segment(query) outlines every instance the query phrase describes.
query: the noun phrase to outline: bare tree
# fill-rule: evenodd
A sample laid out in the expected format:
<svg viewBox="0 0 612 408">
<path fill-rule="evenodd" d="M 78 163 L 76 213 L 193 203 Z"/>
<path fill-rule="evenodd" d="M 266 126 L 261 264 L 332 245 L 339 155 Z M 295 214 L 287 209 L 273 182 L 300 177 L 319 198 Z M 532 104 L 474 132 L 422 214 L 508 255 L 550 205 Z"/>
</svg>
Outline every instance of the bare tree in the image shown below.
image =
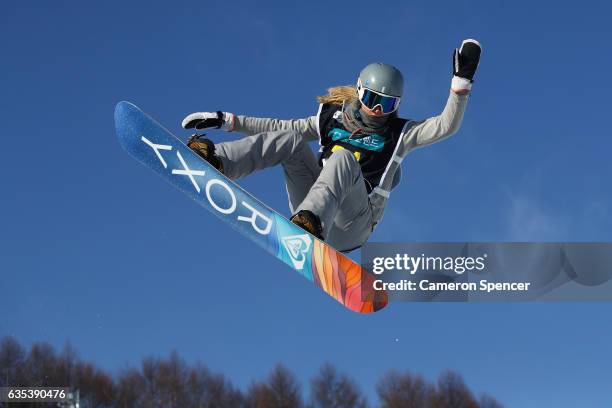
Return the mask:
<svg viewBox="0 0 612 408">
<path fill-rule="evenodd" d="M 297 408 L 303 405 L 301 398 L 301 392 L 299 384 L 294 375 L 287 369 L 283 366 L 279 364 L 274 369 L 270 375 L 268 380 L 268 384 L 271 389 L 276 400 L 279 408 Z"/>
<path fill-rule="evenodd" d="M 187 371 L 186 365 L 179 357 L 177 353 L 173 351 L 168 359 L 158 361 L 156 366 L 155 379 L 155 383 L 159 397 L 159 401 L 161 406 L 170 408 L 175 407 L 181 407 L 186 406 L 186 397 L 185 382 Z"/>
<path fill-rule="evenodd" d="M 277 407 L 277 402 L 273 393 L 271 389 L 267 384 L 258 382 L 254 382 L 249 388 L 245 398 L 245 408 L 256 408 Z"/>
<path fill-rule="evenodd" d="M 117 381 L 115 403 L 118 408 L 125 408 L 140 407 L 144 406 L 145 393 L 146 387 L 144 378 L 138 370 L 134 369 L 129 369 L 121 373 Z"/>
<path fill-rule="evenodd" d="M 0 386 L 5 387 L 11 385 L 15 386 L 24 385 L 28 385 L 22 381 L 24 381 L 21 371 L 21 367 L 23 367 L 25 358 L 25 352 L 19 343 L 13 337 L 5 337 L 0 344 Z"/>
<path fill-rule="evenodd" d="M 205 383 L 208 397 L 208 403 L 204 407 L 219 407 L 238 408 L 242 406 L 243 400 L 242 393 L 238 390 L 221 374 L 212 375 L 207 378 Z"/>
<path fill-rule="evenodd" d="M 77 370 L 77 380 L 75 386 L 80 391 L 81 399 L 81 405 L 88 408 L 101 407 L 111 407 L 113 403 L 115 395 L 115 386 L 111 376 L 93 365 L 89 363 L 79 363 Z"/>
<path fill-rule="evenodd" d="M 220 407 L 237 408 L 242 407 L 243 398 L 242 393 L 233 386 L 223 375 L 211 373 L 205 366 L 198 364 L 187 373 L 186 380 L 186 389 L 190 399 L 187 406 L 206 408 Z"/>
<path fill-rule="evenodd" d="M 413 375 L 409 373 L 400 373 L 393 371 L 383 377 L 379 382 L 377 386 L 377 391 L 381 404 L 381 408 L 433 408 L 437 407 L 436 402 L 437 401 L 435 389 L 432 385 L 426 382 L 422 377 Z"/>
<path fill-rule="evenodd" d="M 189 367 L 174 351 L 167 360 L 148 358 L 143 361 L 141 372 L 133 369 L 124 372 L 120 375 L 118 381 L 116 402 L 118 407 L 148 407 L 152 406 L 167 407 L 187 407 L 210 408 L 217 407 L 240 408 L 243 400 L 242 395 L 224 376 L 212 373 L 205 367 L 199 364 L 194 367 Z"/>
<path fill-rule="evenodd" d="M 67 343 L 62 350 L 58 357 L 57 364 L 57 378 L 58 384 L 72 388 L 74 388 L 77 381 L 78 368 L 80 363 L 77 353 L 71 345 Z"/>
<path fill-rule="evenodd" d="M 437 396 L 439 405 L 446 408 L 479 408 L 479 405 L 471 392 L 466 385 L 462 377 L 458 374 L 452 371 L 448 371 L 440 375 L 438 382 Z"/>
<path fill-rule="evenodd" d="M 40 342 L 33 344 L 29 353 L 24 361 L 23 370 L 24 375 L 28 378 L 30 382 L 29 386 L 36 386 L 40 387 L 51 386 L 57 384 L 55 376 L 56 376 L 57 358 L 53 349 L 49 344 Z"/>
<path fill-rule="evenodd" d="M 502 404 L 497 401 L 496 399 L 491 396 L 487 394 L 483 394 L 480 399 L 480 408 L 504 408 Z"/>
<path fill-rule="evenodd" d="M 325 364 L 320 370 L 317 376 L 311 380 L 311 397 L 313 406 L 317 408 L 367 408 L 367 402 L 361 393 L 354 381 L 345 375 L 339 375 L 334 367 L 329 364 Z"/>
<path fill-rule="evenodd" d="M 114 378 L 92 364 L 80 360 L 70 345 L 66 345 L 58 355 L 50 345 L 43 343 L 35 343 L 28 352 L 13 338 L 7 337 L 0 341 L 0 386 L 67 386 L 80 392 L 81 408 L 98 408 L 115 407 L 120 408 L 177 407 L 218 408 L 305 408 L 301 393 L 301 388 L 295 376 L 282 365 L 277 365 L 265 381 L 253 383 L 244 396 L 224 375 L 211 373 L 203 364 L 188 365 L 174 352 L 166 359 L 144 358 L 140 369 L 127 369 Z M 439 378 L 436 385 L 427 382 L 422 377 L 404 373 L 390 372 L 379 381 L 377 388 L 381 408 L 504 408 L 494 397 L 484 394 L 478 402 L 459 374 L 445 371 Z M 347 376 L 339 374 L 333 366 L 325 364 L 311 381 L 311 394 L 309 408 L 367 408 L 367 402 L 353 380 Z"/>
<path fill-rule="evenodd" d="M 247 394 L 245 402 L 245 406 L 249 408 L 299 408 L 304 406 L 301 397 L 300 387 L 294 375 L 281 365 L 277 365 L 269 376 L 267 382 L 263 383 L 255 383 L 251 385 Z"/>
</svg>

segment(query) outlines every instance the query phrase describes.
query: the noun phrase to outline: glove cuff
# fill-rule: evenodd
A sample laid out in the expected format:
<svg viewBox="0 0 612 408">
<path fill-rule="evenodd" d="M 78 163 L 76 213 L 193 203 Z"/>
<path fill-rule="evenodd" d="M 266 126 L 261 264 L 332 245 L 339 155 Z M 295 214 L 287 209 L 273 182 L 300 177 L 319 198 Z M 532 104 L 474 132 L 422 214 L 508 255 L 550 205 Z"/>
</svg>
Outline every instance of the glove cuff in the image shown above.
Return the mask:
<svg viewBox="0 0 612 408">
<path fill-rule="evenodd" d="M 223 122 L 222 129 L 223 129 L 230 132 L 234 130 L 235 129 L 236 119 L 236 115 L 232 113 L 227 112 L 223 112 Z"/>
<path fill-rule="evenodd" d="M 470 91 L 472 87 L 472 83 L 473 82 L 468 79 L 456 76 L 453 76 L 451 83 L 451 90 L 455 92 L 463 92 Z"/>
</svg>

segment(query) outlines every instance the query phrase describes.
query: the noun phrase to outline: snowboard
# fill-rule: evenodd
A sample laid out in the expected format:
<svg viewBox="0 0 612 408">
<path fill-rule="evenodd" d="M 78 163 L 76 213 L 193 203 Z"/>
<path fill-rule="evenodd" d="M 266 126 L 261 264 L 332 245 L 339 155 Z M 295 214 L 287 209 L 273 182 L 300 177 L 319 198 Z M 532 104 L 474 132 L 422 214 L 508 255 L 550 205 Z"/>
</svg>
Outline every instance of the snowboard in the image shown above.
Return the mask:
<svg viewBox="0 0 612 408">
<path fill-rule="evenodd" d="M 132 103 L 122 101 L 116 105 L 114 116 L 117 135 L 121 145 L 131 156 L 158 174 L 236 230 L 296 271 L 347 308 L 355 312 L 367 314 L 378 311 L 388 304 L 387 292 L 374 289 L 374 276 L 352 260 L 326 243 L 313 236 L 258 200 L 197 155 L 170 132 Z"/>
</svg>

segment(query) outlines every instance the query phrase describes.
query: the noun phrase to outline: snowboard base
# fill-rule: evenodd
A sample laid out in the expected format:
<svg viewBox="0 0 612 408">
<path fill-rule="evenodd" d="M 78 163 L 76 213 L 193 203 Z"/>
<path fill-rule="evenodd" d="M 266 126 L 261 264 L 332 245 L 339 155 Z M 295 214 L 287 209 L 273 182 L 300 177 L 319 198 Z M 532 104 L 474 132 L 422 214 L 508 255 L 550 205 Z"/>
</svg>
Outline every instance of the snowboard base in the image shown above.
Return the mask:
<svg viewBox="0 0 612 408">
<path fill-rule="evenodd" d="M 123 101 L 117 104 L 115 110 L 115 122 L 117 135 L 123 148 L 137 160 L 154 171 L 222 220 L 292 268 L 347 308 L 358 313 L 371 313 L 383 309 L 388 303 L 387 292 L 373 289 L 375 277 L 351 259 L 292 223 L 280 214 L 262 203 L 193 152 L 186 145 L 153 119 L 131 103 Z"/>
</svg>

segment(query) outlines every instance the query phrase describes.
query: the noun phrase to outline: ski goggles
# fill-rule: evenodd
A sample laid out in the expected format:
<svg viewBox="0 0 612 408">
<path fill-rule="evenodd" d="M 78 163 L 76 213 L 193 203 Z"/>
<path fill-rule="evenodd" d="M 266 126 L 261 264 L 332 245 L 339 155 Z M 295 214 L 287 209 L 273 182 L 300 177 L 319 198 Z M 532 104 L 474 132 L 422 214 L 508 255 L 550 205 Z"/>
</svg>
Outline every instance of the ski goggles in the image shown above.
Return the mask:
<svg viewBox="0 0 612 408">
<path fill-rule="evenodd" d="M 383 114 L 388 114 L 394 112 L 399 106 L 400 101 L 400 97 L 393 96 L 382 94 L 366 88 L 359 86 L 358 91 L 359 99 L 363 105 L 372 110 L 379 106 L 381 109 Z"/>
</svg>

